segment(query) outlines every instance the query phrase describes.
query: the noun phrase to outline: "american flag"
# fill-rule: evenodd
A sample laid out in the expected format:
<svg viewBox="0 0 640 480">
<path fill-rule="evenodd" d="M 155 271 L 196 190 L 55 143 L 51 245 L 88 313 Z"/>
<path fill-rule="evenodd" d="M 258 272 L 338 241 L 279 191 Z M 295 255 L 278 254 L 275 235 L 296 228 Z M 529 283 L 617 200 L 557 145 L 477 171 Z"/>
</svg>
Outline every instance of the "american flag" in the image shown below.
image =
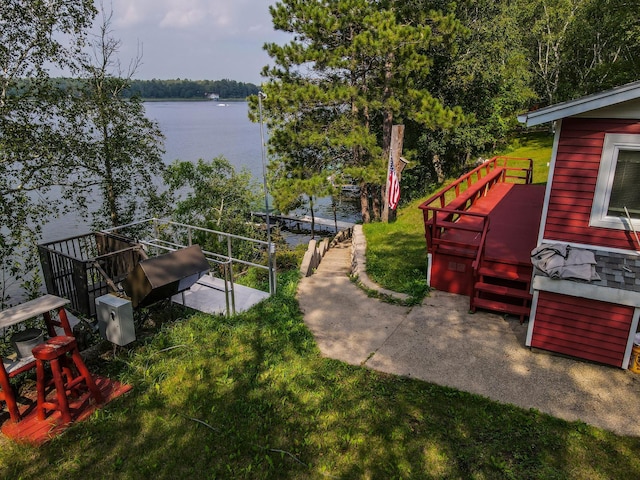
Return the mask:
<svg viewBox="0 0 640 480">
<path fill-rule="evenodd" d="M 400 187 L 397 175 L 395 171 L 394 164 L 392 155 L 391 157 L 390 155 L 389 174 L 387 185 L 387 189 L 389 208 L 393 210 L 397 208 L 400 197 Z"/>
</svg>

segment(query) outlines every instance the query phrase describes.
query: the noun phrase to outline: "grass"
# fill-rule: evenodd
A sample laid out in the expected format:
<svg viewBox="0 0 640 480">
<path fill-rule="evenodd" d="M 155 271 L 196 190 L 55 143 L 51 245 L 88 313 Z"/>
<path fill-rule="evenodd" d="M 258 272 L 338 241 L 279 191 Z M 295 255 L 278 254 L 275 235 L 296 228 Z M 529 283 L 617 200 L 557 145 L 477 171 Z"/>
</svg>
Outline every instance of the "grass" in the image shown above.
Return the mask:
<svg viewBox="0 0 640 480">
<path fill-rule="evenodd" d="M 547 181 L 552 150 L 553 137 L 550 133 L 544 132 L 537 132 L 519 136 L 512 140 L 505 149 L 495 153 L 498 155 L 529 158 L 533 159 L 534 168 L 533 169 L 533 183 L 539 184 Z"/>
<path fill-rule="evenodd" d="M 421 299 L 427 293 L 426 274 L 426 253 L 422 212 L 417 206 L 425 200 L 421 198 L 398 210 L 396 221 L 392 223 L 373 223 L 363 225 L 363 230 L 367 239 L 367 274 L 377 283 L 393 291 L 409 294 L 415 299 Z"/>
<path fill-rule="evenodd" d="M 384 374 L 321 357 L 304 322 L 295 297 L 298 275 L 290 272 L 281 276 L 278 295 L 245 313 L 229 319 L 199 313 L 164 327 L 159 334 L 112 359 L 95 361 L 91 368 L 135 385 L 132 392 L 102 408 L 88 420 L 78 424 L 41 448 L 14 444 L 3 438 L 0 442 L 0 478 L 33 479 L 129 479 L 220 478 L 249 479 L 370 478 L 583 479 L 639 478 L 640 474 L 640 439 L 616 436 L 578 422 L 569 423 L 537 412 L 499 404 L 475 395 L 419 381 Z"/>
<path fill-rule="evenodd" d="M 372 223 L 363 226 L 367 242 L 367 273 L 373 281 L 388 289 L 411 295 L 414 302 L 422 298 L 428 290 L 426 283 L 426 267 L 427 263 L 422 212 L 418 207 L 429 196 L 443 187 L 438 186 L 424 198 L 414 201 L 398 210 L 397 220 L 392 223 Z M 553 138 L 549 133 L 536 133 L 514 138 L 504 150 L 495 152 L 495 155 L 532 158 L 534 162 L 533 183 L 546 183 L 549 170 Z M 450 182 L 454 179 L 448 179 L 445 184 Z"/>
</svg>

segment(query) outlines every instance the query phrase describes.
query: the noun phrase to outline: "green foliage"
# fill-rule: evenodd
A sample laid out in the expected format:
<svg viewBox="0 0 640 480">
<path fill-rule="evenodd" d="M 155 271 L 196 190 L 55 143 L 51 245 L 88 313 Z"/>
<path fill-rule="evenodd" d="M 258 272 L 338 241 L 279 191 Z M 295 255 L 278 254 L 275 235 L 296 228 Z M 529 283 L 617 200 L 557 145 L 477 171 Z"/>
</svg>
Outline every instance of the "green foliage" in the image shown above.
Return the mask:
<svg viewBox="0 0 640 480">
<path fill-rule="evenodd" d="M 201 159 L 196 163 L 178 160 L 168 167 L 163 178 L 169 189 L 162 202 L 166 206 L 175 205 L 170 213 L 175 221 L 221 232 L 252 238 L 259 238 L 264 235 L 257 228 L 252 218 L 252 210 L 259 203 L 260 197 L 259 189 L 248 170 L 244 169 L 238 173 L 225 157 L 217 157 L 208 162 Z M 199 244 L 206 250 L 223 255 L 227 255 L 227 246 L 226 239 L 219 239 L 210 235 L 195 231 L 193 235 L 193 242 Z M 234 256 L 246 260 L 255 260 L 261 253 L 255 250 L 255 245 L 239 240 L 234 240 L 233 248 Z"/>
<path fill-rule="evenodd" d="M 637 11 L 640 4 L 637 0 L 565 0 L 550 2 L 539 0 L 533 2 L 524 0 L 516 2 L 518 19 L 526 38 L 530 71 L 536 75 L 533 84 L 540 102 L 550 104 L 592 93 L 640 79 L 637 68 L 640 62 L 640 43 L 638 34 Z"/>
<path fill-rule="evenodd" d="M 284 245 L 279 246 L 276 252 L 275 263 L 277 271 L 280 275 L 283 272 L 298 271 L 307 247 L 305 244 L 299 244 L 293 250 Z M 237 283 L 264 291 L 269 291 L 269 284 L 268 271 L 264 269 L 255 267 L 251 267 L 242 275 L 237 278 Z"/>
<path fill-rule="evenodd" d="M 49 84 L 47 65 L 77 70 L 79 52 L 85 41 L 85 34 L 96 12 L 92 0 L 53 0 L 45 2 L 30 2 L 19 0 L 9 0 L 2 3 L 0 14 L 0 169 L 0 262 L 2 290 L 0 298 L 0 308 L 6 304 L 10 278 L 29 281 L 36 274 L 37 260 L 32 254 L 42 223 L 60 211 L 58 202 L 51 202 L 52 186 L 70 184 L 69 172 L 73 172 L 73 158 L 69 155 L 67 138 L 62 128 L 70 100 Z"/>
<path fill-rule="evenodd" d="M 532 75 L 529 70 L 528 55 L 514 2 L 485 0 L 475 1 L 456 2 L 452 12 L 467 30 L 467 34 L 454 39 L 454 46 L 450 51 L 436 47 L 434 54 L 434 65 L 425 81 L 439 98 L 445 99 L 448 104 L 458 105 L 469 115 L 470 121 L 454 128 L 442 127 L 410 131 L 410 136 L 405 142 L 409 150 L 405 156 L 415 161 L 403 174 L 403 195 L 410 199 L 418 198 L 428 190 L 430 184 L 441 182 L 448 176 L 454 176 L 471 161 L 501 145 L 510 131 L 517 125 L 516 115 L 525 109 L 536 95 L 531 86 Z"/>
<path fill-rule="evenodd" d="M 427 265 L 422 212 L 416 207 L 425 199 L 419 199 L 404 205 L 397 213 L 397 218 L 395 222 L 387 223 L 374 223 L 363 226 L 367 241 L 367 273 L 372 280 L 384 287 L 397 292 L 405 293 L 416 299 L 421 299 L 427 294 L 428 290 L 426 283 L 426 269 Z"/>
<path fill-rule="evenodd" d="M 99 409 L 95 414 L 40 448 L 21 445 L 0 437 L 0 478 L 76 479 L 97 478 L 141 479 L 202 478 L 274 479 L 345 478 L 557 478 L 583 480 L 598 478 L 636 478 L 640 475 L 639 438 L 622 437 L 576 422 L 565 422 L 535 411 L 497 403 L 482 397 L 416 380 L 384 374 L 321 357 L 295 300 L 298 275 L 294 272 L 280 277 L 278 295 L 231 319 L 196 313 L 164 328 L 160 333 L 106 361 L 104 356 L 92 362 L 91 370 L 113 376 L 134 386 L 131 392 Z"/>
<path fill-rule="evenodd" d="M 563 67 L 560 73 L 557 95 L 558 100 L 565 100 L 601 91 L 640 79 L 639 71 L 640 63 L 640 27 L 637 21 L 637 14 L 640 4 L 638 0 L 592 0 L 583 2 L 567 31 L 567 38 L 562 51 Z"/>
<path fill-rule="evenodd" d="M 348 175 L 364 187 L 370 183 L 374 191 L 384 185 L 393 124 L 410 118 L 419 125 L 453 127 L 465 120 L 460 108 L 446 108 L 440 100 L 433 96 L 421 81 L 428 72 L 432 62 L 428 49 L 433 45 L 444 45 L 461 32 L 460 24 L 451 16 L 429 11 L 413 11 L 409 22 L 400 14 L 404 11 L 393 3 L 358 0 L 341 0 L 333 2 L 317 1 L 310 2 L 282 1 L 270 7 L 275 29 L 295 33 L 294 40 L 285 45 L 268 44 L 264 47 L 276 65 L 263 68 L 263 74 L 269 81 L 262 87 L 267 95 L 264 106 L 271 133 L 269 140 L 275 191 L 282 190 L 280 204 L 290 203 L 302 194 L 312 197 L 329 189 L 328 176 L 338 183 L 342 176 Z M 253 99 L 251 103 L 254 118 L 258 116 L 258 103 Z M 366 200 L 363 204 L 363 220 L 370 219 Z M 375 203 L 373 216 L 380 217 L 379 205 Z M 362 187 L 362 196 L 366 199 L 367 189 Z"/>
<path fill-rule="evenodd" d="M 139 99 L 124 99 L 122 93 L 129 83 L 139 59 L 135 59 L 129 72 L 123 72 L 117 58 L 120 42 L 110 36 L 111 15 L 102 11 L 98 34 L 89 44 L 95 56 L 82 60 L 80 73 L 82 81 L 67 86 L 66 95 L 73 100 L 61 126 L 65 134 L 74 169 L 69 175 L 77 184 L 76 188 L 64 190 L 63 198 L 71 201 L 77 213 L 85 209 L 92 212 L 94 228 L 114 227 L 146 217 L 148 200 L 155 192 L 154 178 L 162 172 L 163 136 L 157 124 L 146 117 L 143 105 Z"/>
<path fill-rule="evenodd" d="M 547 182 L 548 178 L 554 135 L 548 132 L 538 132 L 534 133 L 524 133 L 512 138 L 505 147 L 495 152 L 496 155 L 529 158 L 533 159 L 533 183 L 539 184 Z"/>
</svg>

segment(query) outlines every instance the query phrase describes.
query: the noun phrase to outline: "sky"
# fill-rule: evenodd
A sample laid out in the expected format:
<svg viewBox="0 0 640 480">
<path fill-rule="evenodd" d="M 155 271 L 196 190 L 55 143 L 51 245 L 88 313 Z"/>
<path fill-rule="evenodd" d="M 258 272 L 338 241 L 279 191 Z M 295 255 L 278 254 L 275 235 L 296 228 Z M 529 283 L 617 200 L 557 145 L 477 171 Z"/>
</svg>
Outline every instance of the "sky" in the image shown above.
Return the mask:
<svg viewBox="0 0 640 480">
<path fill-rule="evenodd" d="M 262 48 L 265 42 L 287 43 L 287 35 L 273 29 L 268 7 L 277 0 L 111 0 L 113 15 L 111 27 L 113 37 L 121 41 L 119 57 L 122 65 L 126 66 L 135 57 L 139 47 L 142 53 L 142 62 L 133 77 L 137 79 L 174 79 L 211 80 L 228 79 L 259 84 L 263 81 L 260 72 L 265 65 L 272 63 Z M 110 4 L 105 0 L 105 8 Z"/>
</svg>

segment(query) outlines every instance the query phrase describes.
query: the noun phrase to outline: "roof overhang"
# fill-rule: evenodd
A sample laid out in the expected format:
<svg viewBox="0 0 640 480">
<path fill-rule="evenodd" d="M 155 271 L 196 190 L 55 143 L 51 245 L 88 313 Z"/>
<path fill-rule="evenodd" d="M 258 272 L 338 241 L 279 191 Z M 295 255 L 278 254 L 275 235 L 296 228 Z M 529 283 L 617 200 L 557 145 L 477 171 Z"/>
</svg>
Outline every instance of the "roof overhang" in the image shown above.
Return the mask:
<svg viewBox="0 0 640 480">
<path fill-rule="evenodd" d="M 640 98 L 640 81 L 636 81 L 607 91 L 594 94 L 568 101 L 525 113 L 518 116 L 518 121 L 529 126 L 533 126 L 577 115 L 626 102 Z"/>
</svg>

